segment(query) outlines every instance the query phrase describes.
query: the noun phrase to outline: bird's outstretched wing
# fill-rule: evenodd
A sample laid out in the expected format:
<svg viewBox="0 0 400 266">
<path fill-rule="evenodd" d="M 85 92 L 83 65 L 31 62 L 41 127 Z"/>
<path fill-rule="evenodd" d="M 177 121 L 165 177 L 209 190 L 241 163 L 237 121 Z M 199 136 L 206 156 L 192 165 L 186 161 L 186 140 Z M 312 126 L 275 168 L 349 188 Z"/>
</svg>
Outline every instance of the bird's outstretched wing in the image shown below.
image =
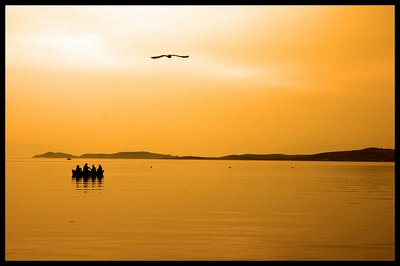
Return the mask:
<svg viewBox="0 0 400 266">
<path fill-rule="evenodd" d="M 174 54 L 170 56 L 175 56 L 179 57 L 184 58 L 188 58 L 189 56 L 188 55 L 184 56 L 176 55 L 175 55 Z"/>
<path fill-rule="evenodd" d="M 150 58 L 155 59 L 160 58 L 165 56 L 166 57 L 168 56 L 166 55 L 161 55 L 159 56 L 153 56 Z"/>
</svg>

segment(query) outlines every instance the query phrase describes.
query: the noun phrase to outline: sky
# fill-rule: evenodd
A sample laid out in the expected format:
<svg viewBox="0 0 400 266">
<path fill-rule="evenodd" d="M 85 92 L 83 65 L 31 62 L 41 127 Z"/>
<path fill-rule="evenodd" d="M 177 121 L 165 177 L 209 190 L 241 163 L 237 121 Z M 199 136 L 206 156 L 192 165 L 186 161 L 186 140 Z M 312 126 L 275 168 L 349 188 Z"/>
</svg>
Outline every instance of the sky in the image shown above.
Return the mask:
<svg viewBox="0 0 400 266">
<path fill-rule="evenodd" d="M 6 65 L 5 112 L 6 158 L 23 158 L 51 151 L 80 155 L 84 153 L 113 153 L 123 151 L 144 151 L 177 155 L 220 156 L 231 154 L 257 153 L 311 154 L 320 152 L 359 149 L 369 147 L 394 148 L 394 91 L 394 6 L 135 6 L 17 6 L 7 5 L 6 10 Z M 149 58 L 161 54 L 190 55 L 186 58 Z"/>
</svg>

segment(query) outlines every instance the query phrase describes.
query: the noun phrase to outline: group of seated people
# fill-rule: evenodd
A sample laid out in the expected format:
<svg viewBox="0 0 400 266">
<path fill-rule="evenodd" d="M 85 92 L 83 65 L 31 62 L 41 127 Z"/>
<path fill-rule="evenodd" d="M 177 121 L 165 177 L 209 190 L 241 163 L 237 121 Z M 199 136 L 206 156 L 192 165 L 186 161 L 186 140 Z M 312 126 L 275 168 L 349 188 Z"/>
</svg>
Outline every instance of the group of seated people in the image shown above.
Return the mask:
<svg viewBox="0 0 400 266">
<path fill-rule="evenodd" d="M 103 172 L 102 165 L 101 167 L 100 163 L 96 171 L 96 168 L 93 164 L 91 170 L 86 162 L 82 170 L 78 164 L 76 167 L 76 172 L 77 174 L 82 173 L 85 175 L 92 173 L 102 174 Z"/>
</svg>

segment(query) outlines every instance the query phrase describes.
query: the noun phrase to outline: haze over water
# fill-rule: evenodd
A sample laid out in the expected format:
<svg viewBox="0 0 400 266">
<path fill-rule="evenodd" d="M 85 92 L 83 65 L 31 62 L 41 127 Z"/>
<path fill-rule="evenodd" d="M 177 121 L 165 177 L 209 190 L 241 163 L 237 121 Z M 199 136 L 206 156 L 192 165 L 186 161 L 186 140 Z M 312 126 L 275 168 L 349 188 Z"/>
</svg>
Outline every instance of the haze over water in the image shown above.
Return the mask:
<svg viewBox="0 0 400 266">
<path fill-rule="evenodd" d="M 337 162 L 259 161 L 161 160 L 74 159 L 70 161 L 63 159 L 8 159 L 6 163 L 6 260 L 394 260 L 394 163 Z M 105 170 L 103 179 L 78 180 L 71 177 L 71 170 L 78 164 L 82 165 L 86 162 L 97 165 L 101 164 Z"/>
</svg>

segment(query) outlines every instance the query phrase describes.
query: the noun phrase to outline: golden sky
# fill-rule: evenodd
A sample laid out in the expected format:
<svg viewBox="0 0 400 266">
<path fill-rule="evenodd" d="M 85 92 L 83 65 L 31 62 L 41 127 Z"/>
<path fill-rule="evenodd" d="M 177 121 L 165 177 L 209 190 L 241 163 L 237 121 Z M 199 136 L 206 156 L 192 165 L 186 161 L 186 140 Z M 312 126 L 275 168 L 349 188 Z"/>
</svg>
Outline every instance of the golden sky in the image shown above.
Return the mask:
<svg viewBox="0 0 400 266">
<path fill-rule="evenodd" d="M 28 157 L 49 151 L 59 151 L 79 155 L 83 153 L 112 153 L 122 151 L 146 151 L 179 155 L 220 156 L 230 154 L 255 153 L 303 154 L 371 147 L 394 148 L 394 6 L 6 6 L 6 157 Z M 149 57 L 168 53 L 186 55 L 190 58 L 162 58 L 154 60 Z"/>
</svg>

